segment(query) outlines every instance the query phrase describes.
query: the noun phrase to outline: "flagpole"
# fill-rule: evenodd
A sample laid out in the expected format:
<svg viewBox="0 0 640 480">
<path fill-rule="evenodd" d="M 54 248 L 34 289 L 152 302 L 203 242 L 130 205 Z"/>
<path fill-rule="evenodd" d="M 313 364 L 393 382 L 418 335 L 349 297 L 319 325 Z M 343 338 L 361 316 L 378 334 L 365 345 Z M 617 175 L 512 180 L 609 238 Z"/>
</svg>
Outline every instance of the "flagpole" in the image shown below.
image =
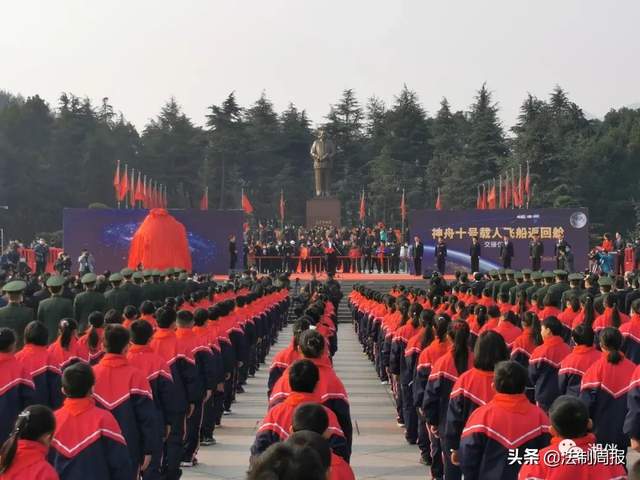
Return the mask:
<svg viewBox="0 0 640 480">
<path fill-rule="evenodd" d="M 283 233 L 284 231 L 284 198 L 283 189 L 281 189 L 280 205 L 281 221 L 281 229 Z"/>
<path fill-rule="evenodd" d="M 406 210 L 405 195 L 405 190 L 403 187 L 402 196 L 402 201 L 401 222 L 401 229 L 402 227 L 401 234 L 401 240 L 404 240 L 405 224 L 405 214 Z"/>
<path fill-rule="evenodd" d="M 529 184 L 530 180 L 530 171 L 529 162 L 527 159 L 527 174 L 525 182 L 526 182 L 527 198 L 527 209 L 529 208 L 530 202 L 530 188 L 531 188 Z"/>
</svg>

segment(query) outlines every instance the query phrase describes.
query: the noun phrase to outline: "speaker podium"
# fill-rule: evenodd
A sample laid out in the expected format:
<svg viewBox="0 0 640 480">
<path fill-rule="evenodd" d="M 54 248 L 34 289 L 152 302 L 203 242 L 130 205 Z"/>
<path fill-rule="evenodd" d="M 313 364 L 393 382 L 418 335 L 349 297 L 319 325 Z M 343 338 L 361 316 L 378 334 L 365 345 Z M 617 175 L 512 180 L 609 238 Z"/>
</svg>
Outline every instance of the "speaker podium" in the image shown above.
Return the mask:
<svg viewBox="0 0 640 480">
<path fill-rule="evenodd" d="M 334 197 L 317 197 L 307 201 L 306 206 L 306 224 L 307 228 L 313 228 L 319 226 L 328 226 L 341 227 L 341 203 L 339 199 Z"/>
</svg>

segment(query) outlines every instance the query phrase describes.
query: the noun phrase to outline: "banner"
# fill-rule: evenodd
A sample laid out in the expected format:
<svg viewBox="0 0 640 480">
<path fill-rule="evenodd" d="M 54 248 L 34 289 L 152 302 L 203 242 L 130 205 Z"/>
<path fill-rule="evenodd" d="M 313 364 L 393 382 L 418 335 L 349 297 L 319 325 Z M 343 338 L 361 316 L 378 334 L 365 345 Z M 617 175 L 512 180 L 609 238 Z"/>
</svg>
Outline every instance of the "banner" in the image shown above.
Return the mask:
<svg viewBox="0 0 640 480">
<path fill-rule="evenodd" d="M 589 233 L 588 210 L 581 208 L 575 209 L 512 209 L 448 211 L 436 210 L 414 210 L 409 213 L 411 235 L 420 237 L 425 246 L 423 264 L 425 270 L 435 270 L 434 246 L 438 237 L 442 237 L 446 243 L 448 252 L 446 268 L 447 273 L 470 270 L 469 248 L 471 244 L 471 237 L 477 236 L 481 247 L 480 269 L 484 271 L 502 268 L 499 253 L 504 233 L 509 234 L 514 244 L 514 256 L 512 260 L 512 269 L 531 268 L 529 256 L 529 243 L 535 232 L 539 234 L 544 246 L 542 270 L 552 270 L 556 268 L 556 260 L 554 254 L 554 246 L 562 235 L 570 246 L 574 257 L 574 271 L 584 271 L 588 266 Z"/>
<path fill-rule="evenodd" d="M 82 249 L 86 248 L 95 256 L 97 273 L 101 273 L 105 270 L 116 271 L 126 267 L 132 238 L 150 211 L 143 209 L 74 209 L 68 208 L 63 210 L 64 249 L 74 261 L 73 272 L 77 271 L 76 261 Z M 235 235 L 238 242 L 242 242 L 244 215 L 241 210 L 221 211 L 179 210 L 170 209 L 169 213 L 186 228 L 189 247 L 191 253 L 193 270 L 200 273 L 227 274 L 229 269 L 229 256 L 228 243 L 230 235 Z"/>
</svg>

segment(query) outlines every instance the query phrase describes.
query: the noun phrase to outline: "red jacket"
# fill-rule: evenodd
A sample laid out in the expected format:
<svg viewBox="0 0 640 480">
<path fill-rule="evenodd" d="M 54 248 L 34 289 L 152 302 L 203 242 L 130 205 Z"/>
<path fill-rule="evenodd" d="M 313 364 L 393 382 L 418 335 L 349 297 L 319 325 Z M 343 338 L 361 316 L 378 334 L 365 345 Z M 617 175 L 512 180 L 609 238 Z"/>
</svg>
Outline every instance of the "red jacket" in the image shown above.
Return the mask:
<svg viewBox="0 0 640 480">
<path fill-rule="evenodd" d="M 314 394 L 293 392 L 286 400 L 271 408 L 263 419 L 258 429 L 254 443 L 251 448 L 252 455 L 260 455 L 270 446 L 274 443 L 287 440 L 292 430 L 293 418 L 296 408 L 300 405 L 308 403 L 320 403 L 318 397 Z M 344 458 L 348 457 L 346 446 L 346 440 L 335 413 L 326 407 L 324 407 L 329 419 L 329 425 L 328 429 L 330 436 L 329 442 L 333 451 Z"/>
<path fill-rule="evenodd" d="M 331 459 L 330 475 L 329 480 L 355 480 L 355 476 L 349 464 L 341 457 L 332 452 Z"/>
<path fill-rule="evenodd" d="M 536 480 L 540 479 L 553 480 L 622 480 L 626 478 L 626 473 L 622 465 L 607 465 L 603 463 L 590 465 L 586 464 L 582 465 L 576 464 L 563 464 L 553 467 L 549 467 L 543 459 L 547 457 L 549 451 L 562 452 L 559 446 L 560 442 L 568 442 L 561 438 L 553 437 L 550 446 L 541 450 L 538 454 L 539 459 L 538 464 L 528 464 L 523 466 L 519 473 L 518 480 Z M 571 439 L 572 444 L 572 448 L 579 448 L 584 451 L 588 451 L 590 446 L 596 442 L 595 436 L 590 433 L 583 437 Z M 558 454 L 552 458 L 559 458 L 559 452 Z"/>
<path fill-rule="evenodd" d="M 558 376 L 561 361 L 570 353 L 570 348 L 560 336 L 553 336 L 544 340 L 543 344 L 537 347 L 533 352 L 529 360 L 529 374 L 531 381 L 535 388 L 535 399 L 537 404 L 546 411 L 559 395 Z"/>
<path fill-rule="evenodd" d="M 34 383 L 35 392 L 34 395 L 34 403 L 39 404 L 46 405 L 55 410 L 61 406 L 63 399 L 61 389 L 61 371 L 51 354 L 45 346 L 39 346 L 32 344 L 26 344 L 23 349 L 15 354 L 15 357 L 22 365 L 31 376 Z"/>
<path fill-rule="evenodd" d="M 560 368 L 558 372 L 559 390 L 560 395 L 570 394 L 568 395 L 578 396 L 580 392 L 580 385 L 583 376 L 588 368 L 600 359 L 601 353 L 591 346 L 577 345 L 570 354 L 561 361 Z"/>
<path fill-rule="evenodd" d="M 106 410 L 96 407 L 93 398 L 66 399 L 61 409 L 55 411 L 56 429 L 52 442 L 52 447 L 48 458 L 56 470 L 65 480 L 131 480 L 134 476 L 134 471 L 124 437 L 114 416 Z"/>
<path fill-rule="evenodd" d="M 18 442 L 16 454 L 11 465 L 7 471 L 0 475 L 0 480 L 29 480 L 33 479 L 42 480 L 58 480 L 59 476 L 55 470 L 47 460 L 46 456 L 49 448 L 39 442 L 21 439 Z"/>
<path fill-rule="evenodd" d="M 13 430 L 15 421 L 19 413 L 27 406 L 33 404 L 35 391 L 35 387 L 31 376 L 21 363 L 15 357 L 13 353 L 0 353 L 0 442 L 4 443 L 7 439 Z"/>
<path fill-rule="evenodd" d="M 65 349 L 60 345 L 60 337 L 48 347 L 49 352 L 51 353 L 52 359 L 58 367 L 62 370 L 68 366 L 79 361 L 89 362 L 89 353 L 87 347 L 78 342 L 77 338 L 72 337 L 67 349 Z"/>
<path fill-rule="evenodd" d="M 459 452 L 460 466 L 465 480 L 480 480 L 489 479 L 516 480 L 520 466 L 516 464 L 511 465 L 508 461 L 508 453 L 510 449 L 540 449 L 549 444 L 549 419 L 540 408 L 530 403 L 524 394 L 513 395 L 498 393 L 485 405 L 476 409 L 470 416 L 462 433 Z"/>
<path fill-rule="evenodd" d="M 531 327 L 525 327 L 522 331 L 520 335 L 516 338 L 511 346 L 511 359 L 521 364 L 526 367 L 528 366 L 530 356 L 537 346 L 531 338 Z"/>
<path fill-rule="evenodd" d="M 515 341 L 520 335 L 522 333 L 522 329 L 514 325 L 508 321 L 501 320 L 493 331 L 500 334 L 503 338 L 508 347 L 511 348 Z"/>
</svg>

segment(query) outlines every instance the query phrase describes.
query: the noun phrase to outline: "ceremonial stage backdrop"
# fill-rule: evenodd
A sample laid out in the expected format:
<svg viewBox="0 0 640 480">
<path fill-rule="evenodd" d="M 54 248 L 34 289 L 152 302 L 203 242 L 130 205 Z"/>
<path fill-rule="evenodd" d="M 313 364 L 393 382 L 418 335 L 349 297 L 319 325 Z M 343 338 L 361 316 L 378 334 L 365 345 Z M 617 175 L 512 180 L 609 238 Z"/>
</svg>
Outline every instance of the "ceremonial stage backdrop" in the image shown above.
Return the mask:
<svg viewBox="0 0 640 480">
<path fill-rule="evenodd" d="M 86 248 L 94 255 L 98 272 L 108 269 L 119 270 L 127 265 L 132 238 L 150 211 L 143 209 L 65 209 L 63 214 L 64 250 L 76 261 L 82 249 Z M 221 274 L 228 274 L 229 264 L 228 239 L 231 234 L 236 235 L 239 254 L 242 248 L 243 214 L 241 210 L 226 211 L 168 210 L 169 214 L 185 227 L 194 271 Z M 74 263 L 74 270 L 78 267 Z"/>
<path fill-rule="evenodd" d="M 447 245 L 447 272 L 451 273 L 456 270 L 466 271 L 470 269 L 469 249 L 472 236 L 478 236 L 482 251 L 481 256 L 480 269 L 484 271 L 503 267 L 498 256 L 503 234 L 509 233 L 513 241 L 515 255 L 512 261 L 512 269 L 530 268 L 529 251 L 529 243 L 534 233 L 539 233 L 544 246 L 543 270 L 552 270 L 556 268 L 554 253 L 554 246 L 562 232 L 574 255 L 574 267 L 576 271 L 583 271 L 588 266 L 588 213 L 586 209 L 579 209 L 509 209 L 449 211 L 441 210 L 414 210 L 409 213 L 409 221 L 411 236 L 419 235 L 425 245 L 423 264 L 425 269 L 435 269 L 434 246 L 439 236 L 443 237 Z"/>
</svg>

